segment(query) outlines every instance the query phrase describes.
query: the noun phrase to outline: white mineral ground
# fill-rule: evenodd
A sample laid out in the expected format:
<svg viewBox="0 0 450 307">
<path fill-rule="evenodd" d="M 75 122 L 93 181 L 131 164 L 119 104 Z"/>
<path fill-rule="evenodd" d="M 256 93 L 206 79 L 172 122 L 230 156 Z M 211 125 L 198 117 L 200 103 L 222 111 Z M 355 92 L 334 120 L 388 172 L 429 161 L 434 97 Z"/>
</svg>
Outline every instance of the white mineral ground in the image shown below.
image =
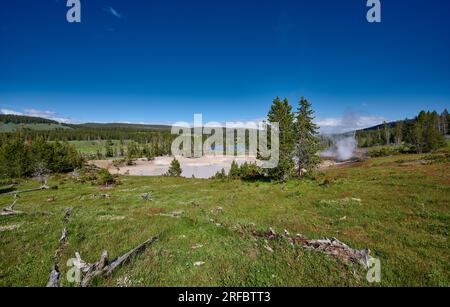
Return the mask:
<svg viewBox="0 0 450 307">
<path fill-rule="evenodd" d="M 227 174 L 230 169 L 232 161 L 236 161 L 240 165 L 246 162 L 251 163 L 257 163 L 259 166 L 259 161 L 253 156 L 204 156 L 199 158 L 185 158 L 181 157 L 177 158 L 181 165 L 183 171 L 182 176 L 188 178 L 193 177 L 203 179 L 209 178 L 224 169 Z M 173 157 L 165 156 L 167 157 L 158 157 L 151 161 L 144 159 L 138 159 L 134 161 L 135 165 L 129 166 L 115 167 L 112 160 L 94 160 L 89 162 L 95 166 L 108 169 L 113 174 L 117 174 L 135 176 L 160 176 L 165 174 L 168 170 Z M 318 169 L 323 170 L 332 167 L 338 167 L 347 166 L 356 162 L 354 158 L 360 158 L 365 155 L 360 151 L 355 153 L 353 159 L 346 161 L 338 161 L 333 157 L 323 157 Z"/>
<path fill-rule="evenodd" d="M 228 173 L 232 162 L 235 161 L 240 165 L 246 162 L 251 163 L 258 163 L 256 157 L 248 156 L 204 156 L 199 158 L 177 158 L 181 165 L 183 171 L 182 176 L 188 178 L 192 177 L 205 179 L 213 176 L 223 168 Z M 147 159 L 139 159 L 135 161 L 135 165 L 127 166 L 115 167 L 112 160 L 96 160 L 90 162 L 98 167 L 106 168 L 113 174 L 118 174 L 134 176 L 160 176 L 165 174 L 168 170 L 173 159 L 173 157 L 157 157 L 152 161 L 147 161 Z"/>
</svg>

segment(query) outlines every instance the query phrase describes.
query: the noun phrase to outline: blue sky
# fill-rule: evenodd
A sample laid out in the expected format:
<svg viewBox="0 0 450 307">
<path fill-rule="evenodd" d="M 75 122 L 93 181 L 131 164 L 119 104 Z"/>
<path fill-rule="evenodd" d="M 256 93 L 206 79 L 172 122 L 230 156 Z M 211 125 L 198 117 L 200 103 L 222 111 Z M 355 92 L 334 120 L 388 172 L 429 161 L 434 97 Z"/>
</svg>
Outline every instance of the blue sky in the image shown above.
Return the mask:
<svg viewBox="0 0 450 307">
<path fill-rule="evenodd" d="M 450 105 L 450 0 L 382 0 L 382 21 L 379 25 L 366 22 L 366 0 L 275 0 L 147 0 L 82 0 L 81 24 L 66 23 L 66 0 L 2 0 L 0 14 L 0 112 L 34 115 L 73 121 L 169 123 L 179 121 L 193 121 L 193 113 L 202 113 L 205 121 L 250 120 L 264 118 L 274 96 L 288 97 L 294 105 L 303 94 L 313 103 L 318 121 L 327 130 L 373 125 L 385 119 L 394 120 L 413 116 L 422 109 L 442 110 Z"/>
</svg>

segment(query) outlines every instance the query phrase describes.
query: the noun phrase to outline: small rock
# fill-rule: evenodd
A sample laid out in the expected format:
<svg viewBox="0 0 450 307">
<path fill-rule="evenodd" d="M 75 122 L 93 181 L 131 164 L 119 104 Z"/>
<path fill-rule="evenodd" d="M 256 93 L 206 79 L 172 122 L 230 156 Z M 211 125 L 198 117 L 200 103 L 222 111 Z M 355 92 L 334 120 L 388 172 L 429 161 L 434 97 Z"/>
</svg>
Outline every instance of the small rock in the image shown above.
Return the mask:
<svg viewBox="0 0 450 307">
<path fill-rule="evenodd" d="M 195 262 L 194 265 L 196 267 L 200 267 L 204 265 L 206 263 L 202 261 L 197 261 L 199 262 Z"/>
<path fill-rule="evenodd" d="M 264 248 L 268 251 L 272 253 L 275 251 L 268 245 L 265 245 Z"/>
<path fill-rule="evenodd" d="M 145 193 L 141 195 L 141 199 L 146 200 L 144 201 L 148 201 L 152 200 L 151 194 L 149 193 Z"/>
<path fill-rule="evenodd" d="M 225 210 L 221 207 L 218 207 L 214 209 L 213 208 L 212 213 L 216 214 L 221 213 Z"/>
</svg>

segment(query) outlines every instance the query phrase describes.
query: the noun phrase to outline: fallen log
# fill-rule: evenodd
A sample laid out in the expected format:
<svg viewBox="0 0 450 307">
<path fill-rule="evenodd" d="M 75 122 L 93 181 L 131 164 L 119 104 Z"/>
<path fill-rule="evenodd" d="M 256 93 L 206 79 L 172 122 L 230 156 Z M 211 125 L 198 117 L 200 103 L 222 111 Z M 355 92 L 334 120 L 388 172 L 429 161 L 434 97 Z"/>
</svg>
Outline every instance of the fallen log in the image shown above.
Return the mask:
<svg viewBox="0 0 450 307">
<path fill-rule="evenodd" d="M 265 232 L 252 231 L 253 235 L 256 237 L 268 239 L 277 239 L 286 238 L 289 242 L 302 245 L 306 249 L 327 254 L 347 264 L 354 263 L 361 265 L 368 270 L 370 261 L 372 258 L 370 255 L 370 249 L 358 250 L 351 248 L 342 242 L 336 239 L 337 238 L 318 240 L 310 240 L 299 234 L 292 237 L 286 229 L 283 235 L 277 234 L 274 230 L 270 229 L 269 231 Z"/>
<path fill-rule="evenodd" d="M 17 196 L 15 196 L 15 198 L 13 202 L 9 207 L 3 208 L 0 214 L 2 216 L 18 215 L 23 214 L 23 212 L 14 210 L 14 206 L 16 205 L 17 201 Z"/>
<path fill-rule="evenodd" d="M 146 248 L 157 240 L 157 238 L 156 237 L 152 237 L 137 247 L 131 250 L 127 253 L 121 256 L 116 259 L 108 266 L 106 271 L 105 272 L 105 276 L 110 276 L 113 272 L 116 269 L 127 262 L 133 257 L 138 254 L 143 252 Z"/>
<path fill-rule="evenodd" d="M 104 250 L 99 261 L 91 265 L 87 264 L 83 261 L 82 261 L 80 256 L 77 252 L 76 258 L 77 256 L 78 261 L 83 264 L 83 265 L 80 270 L 85 273 L 85 275 L 82 279 L 79 285 L 79 286 L 84 287 L 88 287 L 95 278 L 104 274 L 104 270 L 108 267 L 108 252 Z"/>
<path fill-rule="evenodd" d="M 49 277 L 46 287 L 50 287 L 55 288 L 60 286 L 60 273 L 59 268 L 55 265 L 54 265 Z"/>
<path fill-rule="evenodd" d="M 4 186 L 0 187 L 0 194 L 5 194 L 13 191 L 15 187 L 15 185 L 14 184 L 10 184 L 12 185 Z"/>
<path fill-rule="evenodd" d="M 43 185 L 37 188 L 28 189 L 24 190 L 14 191 L 6 193 L 4 194 L 6 195 L 17 194 L 31 192 L 35 191 L 46 190 L 50 189 L 50 187 L 46 184 Z"/>
<path fill-rule="evenodd" d="M 61 236 L 59 240 L 58 247 L 55 252 L 54 259 L 54 264 L 47 283 L 46 287 L 60 287 L 60 275 L 59 264 L 61 256 L 62 251 L 67 241 L 68 235 L 68 231 L 66 227 L 64 227 Z M 72 208 L 67 208 L 65 212 L 63 222 L 65 226 L 68 222 L 72 213 Z"/>
<path fill-rule="evenodd" d="M 120 267 L 127 262 L 133 257 L 140 253 L 142 253 L 146 248 L 157 240 L 157 237 L 153 237 L 121 256 L 110 262 L 109 263 L 108 256 L 108 252 L 104 251 L 101 256 L 100 260 L 93 264 L 89 264 L 83 261 L 78 253 L 76 253 L 77 262 L 75 264 L 80 271 L 84 274 L 78 286 L 84 287 L 88 287 L 92 282 L 95 278 L 100 277 L 106 278 L 110 277 L 115 270 Z"/>
</svg>

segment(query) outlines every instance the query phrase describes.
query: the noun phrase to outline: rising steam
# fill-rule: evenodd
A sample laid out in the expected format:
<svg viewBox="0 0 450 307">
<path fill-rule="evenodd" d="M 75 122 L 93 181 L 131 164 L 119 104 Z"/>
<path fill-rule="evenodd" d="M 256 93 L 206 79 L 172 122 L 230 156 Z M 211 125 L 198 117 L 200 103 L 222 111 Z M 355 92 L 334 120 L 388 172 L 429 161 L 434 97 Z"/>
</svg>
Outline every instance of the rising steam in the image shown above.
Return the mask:
<svg viewBox="0 0 450 307">
<path fill-rule="evenodd" d="M 357 141 L 354 134 L 350 136 L 329 136 L 329 137 L 333 143 L 332 147 L 325 151 L 320 154 L 321 156 L 326 157 L 331 157 L 339 161 L 344 161 L 349 160 L 354 157 L 355 152 L 357 148 Z"/>
</svg>

